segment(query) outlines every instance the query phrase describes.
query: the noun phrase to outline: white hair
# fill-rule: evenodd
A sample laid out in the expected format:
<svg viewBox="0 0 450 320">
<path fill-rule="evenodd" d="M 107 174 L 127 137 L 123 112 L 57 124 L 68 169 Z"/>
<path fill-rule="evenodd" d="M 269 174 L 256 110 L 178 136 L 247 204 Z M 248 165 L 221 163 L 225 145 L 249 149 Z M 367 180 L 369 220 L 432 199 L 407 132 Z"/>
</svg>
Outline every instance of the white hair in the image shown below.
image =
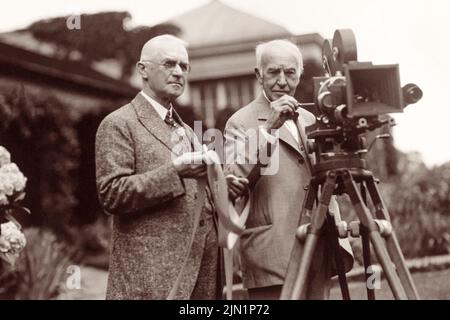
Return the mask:
<svg viewBox="0 0 450 320">
<path fill-rule="evenodd" d="M 278 39 L 267 42 L 263 43 L 257 45 L 255 50 L 256 58 L 256 66 L 258 70 L 262 70 L 262 57 L 265 51 L 270 48 L 274 48 L 282 49 L 291 53 L 297 60 L 298 72 L 303 73 L 303 61 L 302 54 L 298 46 L 292 42 L 286 39 Z"/>
<path fill-rule="evenodd" d="M 173 42 L 177 42 L 183 46 L 187 49 L 188 45 L 189 44 L 185 41 L 173 35 L 168 34 L 164 34 L 152 38 L 146 42 L 142 48 L 141 53 L 140 60 L 144 60 L 148 55 L 148 52 L 153 52 L 154 50 L 153 49 L 158 46 L 161 42 L 171 41 Z"/>
</svg>

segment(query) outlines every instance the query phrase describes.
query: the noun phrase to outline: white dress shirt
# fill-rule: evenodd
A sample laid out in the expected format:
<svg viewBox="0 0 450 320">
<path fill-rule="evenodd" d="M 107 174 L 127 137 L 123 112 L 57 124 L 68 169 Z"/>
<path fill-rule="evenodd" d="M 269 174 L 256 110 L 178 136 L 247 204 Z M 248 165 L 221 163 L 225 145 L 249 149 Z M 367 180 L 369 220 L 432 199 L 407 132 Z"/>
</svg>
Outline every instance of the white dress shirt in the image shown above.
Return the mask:
<svg viewBox="0 0 450 320">
<path fill-rule="evenodd" d="M 162 120 L 165 120 L 166 116 L 169 111 L 169 115 L 172 116 L 172 106 L 168 109 L 164 107 L 159 103 L 155 100 L 153 99 L 142 91 L 140 92 L 144 97 L 154 108 L 157 112 L 159 116 L 160 116 Z"/>
</svg>

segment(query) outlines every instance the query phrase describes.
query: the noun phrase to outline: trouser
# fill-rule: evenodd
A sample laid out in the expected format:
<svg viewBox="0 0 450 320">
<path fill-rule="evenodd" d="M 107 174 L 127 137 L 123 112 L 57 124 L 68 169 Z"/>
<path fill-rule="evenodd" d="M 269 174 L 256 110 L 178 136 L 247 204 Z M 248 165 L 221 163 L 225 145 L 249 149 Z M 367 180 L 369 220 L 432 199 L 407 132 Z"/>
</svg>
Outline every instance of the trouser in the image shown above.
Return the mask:
<svg viewBox="0 0 450 320">
<path fill-rule="evenodd" d="M 195 286 L 191 294 L 190 300 L 211 300 L 220 298 L 221 291 L 219 287 L 220 281 L 218 281 L 220 271 L 219 266 L 219 251 L 217 237 L 217 232 L 213 224 L 212 224 L 205 241 L 205 248 L 203 254 L 198 276 Z"/>
<path fill-rule="evenodd" d="M 309 272 L 309 276 L 307 281 L 306 294 L 306 299 L 311 300 L 325 300 L 330 298 L 331 280 L 333 273 L 333 260 L 330 256 L 329 249 L 326 242 L 323 240 L 318 243 L 316 250 L 317 253 L 314 258 Z M 279 300 L 281 295 L 282 285 L 276 285 L 267 287 L 249 288 L 248 290 L 249 298 L 252 300 Z"/>
</svg>

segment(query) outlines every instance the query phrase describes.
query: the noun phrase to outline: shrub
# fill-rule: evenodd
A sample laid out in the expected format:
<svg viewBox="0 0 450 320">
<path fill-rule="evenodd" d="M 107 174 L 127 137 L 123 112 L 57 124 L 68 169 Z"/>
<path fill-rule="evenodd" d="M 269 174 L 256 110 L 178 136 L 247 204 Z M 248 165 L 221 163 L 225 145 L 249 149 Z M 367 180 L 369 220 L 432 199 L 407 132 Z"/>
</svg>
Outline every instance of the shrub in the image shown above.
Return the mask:
<svg viewBox="0 0 450 320">
<path fill-rule="evenodd" d="M 392 188 L 388 204 L 396 231 L 401 245 L 406 256 L 419 256 L 443 254 L 450 253 L 450 163 L 430 169 L 424 168 L 415 171 L 414 174 L 405 173 L 397 183 L 397 188 Z"/>
<path fill-rule="evenodd" d="M 30 228 L 25 230 L 25 234 L 28 242 L 22 254 L 18 260 L 16 268 L 2 274 L 8 281 L 8 298 L 13 298 L 23 300 L 33 300 L 52 299 L 57 297 L 61 290 L 64 282 L 67 268 L 76 258 L 76 250 L 57 239 L 53 233 L 44 229 Z"/>
<path fill-rule="evenodd" d="M 67 107 L 62 104 L 57 98 L 49 94 L 31 95 L 23 89 L 18 89 L 0 96 L 0 141 L 14 156 L 17 164 L 28 178 L 27 189 L 27 196 L 23 204 L 33 211 L 31 224 L 45 224 L 59 234 L 64 234 L 71 221 L 77 201 L 74 195 L 76 172 L 78 164 L 79 146 L 73 124 L 75 120 Z"/>
</svg>

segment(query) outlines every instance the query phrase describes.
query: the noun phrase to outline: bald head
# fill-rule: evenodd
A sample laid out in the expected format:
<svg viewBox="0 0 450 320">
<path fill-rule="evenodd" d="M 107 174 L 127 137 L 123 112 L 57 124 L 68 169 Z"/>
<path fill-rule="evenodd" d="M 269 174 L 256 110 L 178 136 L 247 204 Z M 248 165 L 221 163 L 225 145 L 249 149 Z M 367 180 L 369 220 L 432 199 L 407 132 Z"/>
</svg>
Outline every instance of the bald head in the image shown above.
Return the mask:
<svg viewBox="0 0 450 320">
<path fill-rule="evenodd" d="M 187 54 L 186 46 L 187 46 L 186 42 L 172 35 L 167 34 L 161 35 L 153 38 L 146 42 L 141 51 L 140 61 L 147 60 L 151 60 L 155 58 L 160 52 L 174 51 L 174 50 L 180 53 Z"/>
<path fill-rule="evenodd" d="M 150 39 L 142 48 L 140 60 L 136 65 L 139 73 L 143 81 L 143 92 L 157 101 L 162 105 L 167 107 L 171 102 L 183 93 L 186 82 L 186 77 L 190 69 L 188 55 L 186 48 L 186 44 L 183 40 L 171 35 L 162 35 Z"/>
</svg>

